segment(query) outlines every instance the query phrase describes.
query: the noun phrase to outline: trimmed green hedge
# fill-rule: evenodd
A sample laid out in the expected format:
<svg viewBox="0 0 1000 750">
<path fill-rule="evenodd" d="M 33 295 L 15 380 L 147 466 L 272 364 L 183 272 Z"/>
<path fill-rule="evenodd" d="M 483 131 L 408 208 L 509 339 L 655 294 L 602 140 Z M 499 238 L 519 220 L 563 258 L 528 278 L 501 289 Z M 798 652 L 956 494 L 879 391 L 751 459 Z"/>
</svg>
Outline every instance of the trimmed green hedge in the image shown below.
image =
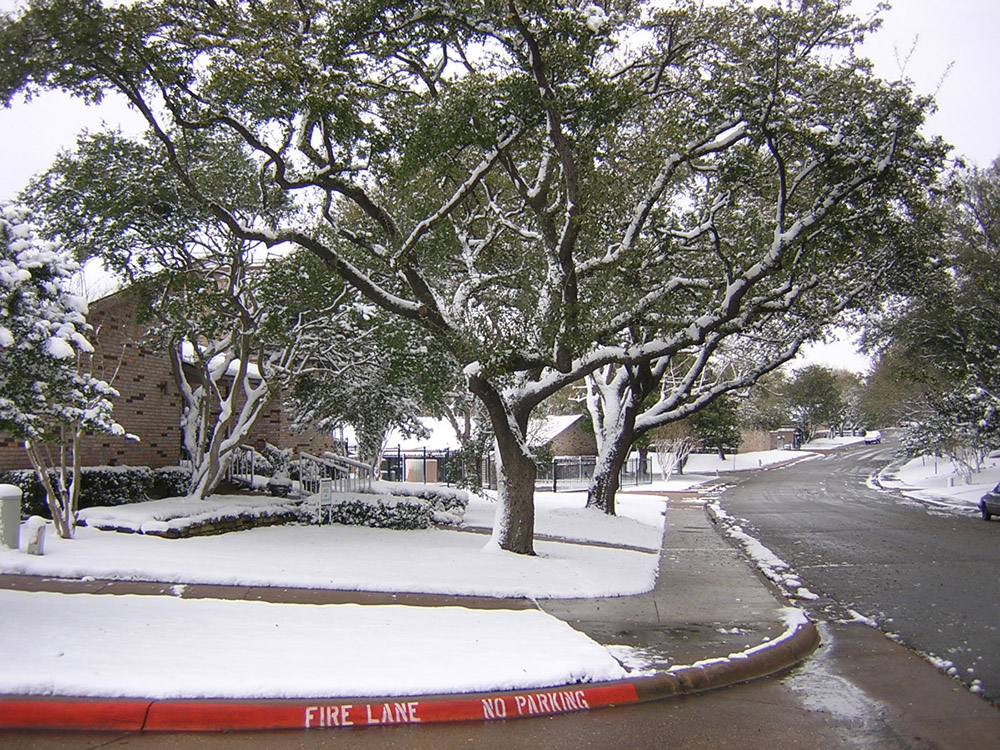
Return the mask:
<svg viewBox="0 0 1000 750">
<path fill-rule="evenodd" d="M 181 467 L 170 467 L 154 470 L 147 467 L 88 467 L 81 470 L 79 508 L 116 506 L 165 497 L 180 496 L 186 494 L 190 473 Z M 49 518 L 50 514 L 42 486 L 32 470 L 12 470 L 0 473 L 0 484 L 14 485 L 22 489 L 21 518 L 36 515 Z M 56 474 L 53 469 L 50 474 L 54 482 Z"/>
<path fill-rule="evenodd" d="M 419 499 L 427 505 L 431 514 L 433 522 L 441 524 L 459 524 L 464 516 L 469 500 L 469 495 L 465 490 L 414 483 L 399 483 L 378 481 L 372 483 L 372 489 L 374 493 L 389 495 L 398 498 L 412 498 Z"/>
</svg>

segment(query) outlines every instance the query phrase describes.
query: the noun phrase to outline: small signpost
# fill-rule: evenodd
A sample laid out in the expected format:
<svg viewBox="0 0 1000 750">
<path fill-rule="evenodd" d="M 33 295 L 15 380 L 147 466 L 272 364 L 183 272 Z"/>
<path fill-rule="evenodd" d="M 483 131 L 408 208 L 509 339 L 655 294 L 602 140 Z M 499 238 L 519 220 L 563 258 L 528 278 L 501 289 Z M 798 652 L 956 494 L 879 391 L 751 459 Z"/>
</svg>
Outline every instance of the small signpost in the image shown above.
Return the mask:
<svg viewBox="0 0 1000 750">
<path fill-rule="evenodd" d="M 322 524 L 324 516 L 324 510 L 328 515 L 330 506 L 332 503 L 333 483 L 333 479 L 321 479 L 319 483 L 319 511 L 318 515 L 319 521 Z"/>
</svg>

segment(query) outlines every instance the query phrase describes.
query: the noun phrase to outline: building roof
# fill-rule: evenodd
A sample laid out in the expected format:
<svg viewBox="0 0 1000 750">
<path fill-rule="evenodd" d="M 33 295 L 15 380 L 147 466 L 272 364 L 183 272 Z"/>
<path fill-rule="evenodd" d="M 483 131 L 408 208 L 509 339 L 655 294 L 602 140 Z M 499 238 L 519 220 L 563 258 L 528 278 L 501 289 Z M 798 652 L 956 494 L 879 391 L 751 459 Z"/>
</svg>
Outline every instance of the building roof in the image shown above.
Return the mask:
<svg viewBox="0 0 1000 750">
<path fill-rule="evenodd" d="M 529 422 L 528 435 L 529 444 L 533 446 L 542 446 L 547 444 L 585 417 L 581 415 L 551 415 L 534 419 Z"/>
</svg>

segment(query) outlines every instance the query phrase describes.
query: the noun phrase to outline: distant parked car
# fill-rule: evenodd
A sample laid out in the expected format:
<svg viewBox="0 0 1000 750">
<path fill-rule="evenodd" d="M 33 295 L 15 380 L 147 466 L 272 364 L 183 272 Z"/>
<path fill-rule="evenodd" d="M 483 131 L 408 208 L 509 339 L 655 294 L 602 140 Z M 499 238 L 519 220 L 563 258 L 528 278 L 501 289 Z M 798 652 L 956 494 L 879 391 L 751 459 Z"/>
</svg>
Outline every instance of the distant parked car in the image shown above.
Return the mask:
<svg viewBox="0 0 1000 750">
<path fill-rule="evenodd" d="M 994 515 L 1000 516 L 1000 483 L 989 492 L 983 496 L 980 501 L 979 506 L 983 519 L 988 521 Z"/>
<path fill-rule="evenodd" d="M 864 444 L 880 444 L 881 440 L 881 433 L 877 430 L 872 431 L 867 431 L 864 435 Z"/>
</svg>

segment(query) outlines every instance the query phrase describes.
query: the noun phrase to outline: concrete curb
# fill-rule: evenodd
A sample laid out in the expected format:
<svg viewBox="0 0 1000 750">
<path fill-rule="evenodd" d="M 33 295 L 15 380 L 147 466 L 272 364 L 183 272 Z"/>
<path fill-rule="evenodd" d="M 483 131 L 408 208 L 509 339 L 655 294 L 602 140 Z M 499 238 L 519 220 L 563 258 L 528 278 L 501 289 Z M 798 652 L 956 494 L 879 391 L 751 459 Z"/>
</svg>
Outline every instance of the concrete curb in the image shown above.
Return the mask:
<svg viewBox="0 0 1000 750">
<path fill-rule="evenodd" d="M 499 693 L 397 698 L 257 700 L 162 700 L 32 697 L 0 696 L 0 729 L 12 729 L 159 732 L 198 731 L 202 732 L 289 729 L 321 729 L 386 725 L 502 720 L 559 714 L 663 699 L 708 691 L 772 675 L 796 665 L 819 645 L 819 633 L 811 622 L 799 623 L 777 639 L 740 654 L 679 667 L 651 676 L 609 683 Z"/>
<path fill-rule="evenodd" d="M 656 700 L 704 692 L 758 679 L 776 674 L 794 666 L 811 654 L 820 644 L 819 631 L 812 622 L 805 622 L 797 625 L 781 637 L 745 653 L 732 655 L 728 658 L 708 660 L 692 665 L 672 668 L 668 671 L 634 682 L 641 701 Z"/>
</svg>

